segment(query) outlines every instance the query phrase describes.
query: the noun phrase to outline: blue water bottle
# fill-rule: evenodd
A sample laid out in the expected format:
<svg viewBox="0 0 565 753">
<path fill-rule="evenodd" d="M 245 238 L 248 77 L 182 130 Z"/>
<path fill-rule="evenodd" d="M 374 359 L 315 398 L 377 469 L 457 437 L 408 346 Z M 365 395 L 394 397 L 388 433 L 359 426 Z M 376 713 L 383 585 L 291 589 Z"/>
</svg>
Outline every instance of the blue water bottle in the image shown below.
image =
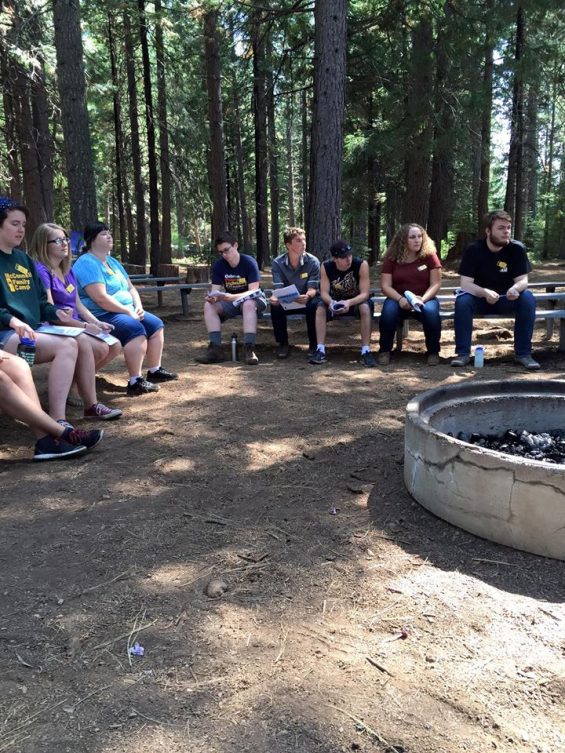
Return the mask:
<svg viewBox="0 0 565 753">
<path fill-rule="evenodd" d="M 482 368 L 484 365 L 484 346 L 479 345 L 475 347 L 474 356 L 474 368 Z"/>
<path fill-rule="evenodd" d="M 17 347 L 17 355 L 22 358 L 27 362 L 30 367 L 34 365 L 36 352 L 36 345 L 34 340 L 29 338 L 22 337 Z"/>
</svg>

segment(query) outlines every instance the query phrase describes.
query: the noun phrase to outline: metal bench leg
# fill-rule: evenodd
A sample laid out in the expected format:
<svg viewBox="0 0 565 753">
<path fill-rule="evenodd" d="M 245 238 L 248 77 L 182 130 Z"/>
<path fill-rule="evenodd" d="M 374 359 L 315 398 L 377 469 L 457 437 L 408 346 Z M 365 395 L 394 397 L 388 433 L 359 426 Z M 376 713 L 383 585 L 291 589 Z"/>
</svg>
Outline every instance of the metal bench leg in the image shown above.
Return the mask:
<svg viewBox="0 0 565 753">
<path fill-rule="evenodd" d="M 561 318 L 559 321 L 560 326 L 558 351 L 565 352 L 565 319 Z"/>
<path fill-rule="evenodd" d="M 409 320 L 405 319 L 403 323 L 398 324 L 396 332 L 396 351 L 401 353 L 403 345 L 403 340 L 408 336 L 409 328 Z"/>
<path fill-rule="evenodd" d="M 184 289 L 180 291 L 181 295 L 181 299 L 182 311 L 184 316 L 188 316 L 189 312 L 189 308 L 188 297 L 191 292 L 191 289 Z"/>
</svg>

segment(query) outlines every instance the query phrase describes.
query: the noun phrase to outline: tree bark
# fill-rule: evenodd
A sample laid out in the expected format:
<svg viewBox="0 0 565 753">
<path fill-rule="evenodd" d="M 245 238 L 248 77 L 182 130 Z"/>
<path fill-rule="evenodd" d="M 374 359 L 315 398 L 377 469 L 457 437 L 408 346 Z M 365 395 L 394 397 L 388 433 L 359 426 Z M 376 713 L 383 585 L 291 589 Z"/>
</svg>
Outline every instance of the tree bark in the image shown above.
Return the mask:
<svg viewBox="0 0 565 753">
<path fill-rule="evenodd" d="M 224 140 L 224 129 L 221 93 L 221 71 L 217 30 L 218 11 L 208 11 L 204 17 L 204 45 L 208 101 L 208 115 L 210 139 L 210 149 L 208 163 L 210 188 L 212 203 L 212 235 L 214 239 L 219 233 L 228 230 L 229 224 L 227 201 L 227 187 Z"/>
<path fill-rule="evenodd" d="M 256 215 L 256 256 L 258 265 L 261 270 L 269 257 L 268 216 L 268 197 L 267 184 L 269 164 L 267 141 L 267 116 L 265 64 L 265 48 L 264 25 L 261 20 L 261 11 L 254 12 L 252 37 L 254 82 L 253 89 L 253 102 L 255 145 L 255 193 Z"/>
<path fill-rule="evenodd" d="M 310 126 L 308 119 L 308 103 L 306 90 L 304 88 L 301 94 L 301 193 L 301 224 L 304 229 L 308 223 L 309 201 L 310 159 L 309 140 Z"/>
<path fill-rule="evenodd" d="M 116 178 L 116 194 L 119 231 L 119 245 L 122 261 L 129 262 L 128 243 L 124 205 L 124 189 L 125 181 L 123 173 L 123 139 L 121 121 L 122 120 L 120 90 L 116 57 L 115 43 L 112 29 L 115 23 L 115 16 L 108 11 L 108 41 L 113 89 L 113 108 Z"/>
<path fill-rule="evenodd" d="M 61 107 L 71 220 L 72 229 L 82 231 L 86 223 L 93 221 L 97 216 L 96 190 L 93 157 L 86 100 L 86 87 L 80 19 L 80 0 L 53 0 L 54 22 L 54 35 L 57 63 L 57 76 Z"/>
<path fill-rule="evenodd" d="M 487 10 L 485 28 L 484 63 L 482 81 L 482 98 L 480 157 L 480 166 L 479 187 L 477 201 L 477 229 L 479 236 L 485 231 L 482 225 L 483 217 L 488 211 L 489 191 L 490 187 L 491 135 L 493 92 L 494 48 L 494 42 L 492 32 L 492 0 L 487 0 L 486 6 Z"/>
<path fill-rule="evenodd" d="M 136 74 L 136 64 L 132 31 L 129 13 L 125 12 L 123 17 L 124 21 L 124 37 L 126 64 L 128 96 L 128 111 L 130 124 L 131 144 L 131 157 L 133 172 L 133 178 L 135 194 L 136 216 L 136 236 L 130 235 L 130 242 L 129 257 L 131 263 L 145 267 L 147 256 L 147 246 L 145 212 L 145 197 L 141 166 L 141 147 L 140 143 L 138 105 Z"/>
<path fill-rule="evenodd" d="M 312 121 L 310 186 L 307 231 L 309 251 L 321 259 L 327 254 L 331 244 L 341 234 L 341 208 L 344 116 L 346 69 L 347 17 L 347 0 L 316 0 L 314 13 L 315 21 L 314 66 L 314 96 Z"/>
<path fill-rule="evenodd" d="M 22 201 L 22 188 L 20 174 L 19 155 L 17 145 L 17 104 L 15 100 L 15 80 L 16 76 L 15 67 L 8 59 L 8 55 L 2 43 L 0 54 L 0 75 L 2 76 L 3 86 L 4 134 L 6 146 L 8 170 L 8 185 L 5 192 L 16 201 Z"/>
<path fill-rule="evenodd" d="M 296 222 L 295 207 L 294 182 L 294 170 L 293 147 L 292 131 L 293 125 L 293 108 L 294 98 L 292 94 L 287 97 L 286 118 L 286 131 L 285 135 L 286 141 L 287 195 L 288 215 L 288 220 L 290 227 L 295 226 Z"/>
<path fill-rule="evenodd" d="M 433 34 L 430 20 L 426 18 L 418 23 L 412 33 L 412 46 L 411 67 L 406 115 L 409 130 L 406 145 L 407 155 L 405 163 L 405 182 L 406 188 L 402 208 L 402 223 L 415 222 L 423 225 L 427 224 L 431 165 L 432 128 L 431 124 L 429 102 L 433 100 L 433 63 L 431 53 L 433 46 Z"/>
<path fill-rule="evenodd" d="M 525 19 L 523 6 L 518 4 L 516 22 L 515 67 L 513 81 L 513 91 L 510 144 L 505 204 L 505 210 L 513 216 L 513 234 L 515 238 L 520 239 L 522 234 L 522 196 L 523 114 L 523 78 L 520 67 L 523 56 L 525 36 Z"/>
<path fill-rule="evenodd" d="M 159 205 L 158 176 L 156 154 L 155 131 L 150 63 L 149 55 L 147 22 L 145 11 L 145 0 L 138 0 L 139 20 L 139 32 L 142 55 L 144 92 L 145 98 L 145 114 L 147 137 L 147 158 L 149 174 L 149 199 L 150 221 L 150 271 L 154 276 L 159 276 L 160 252 L 159 223 Z"/>
<path fill-rule="evenodd" d="M 46 88 L 44 62 L 42 57 L 39 58 L 39 67 L 31 80 L 31 97 L 33 132 L 36 153 L 37 167 L 44 215 L 48 221 L 54 221 L 54 176 L 52 160 L 54 152 L 54 147 L 49 128 L 49 104 Z"/>
<path fill-rule="evenodd" d="M 276 128 L 275 85 L 272 67 L 272 59 L 270 54 L 269 56 L 268 90 L 267 97 L 267 109 L 269 152 L 269 176 L 270 198 L 270 211 L 271 229 L 270 233 L 272 252 L 274 258 L 278 253 L 280 228 L 279 221 L 280 201 L 279 182 L 277 132 Z"/>
<path fill-rule="evenodd" d="M 171 230 L 171 178 L 169 148 L 169 137 L 167 107 L 167 96 L 166 73 L 162 18 L 162 5 L 161 0 L 155 0 L 154 4 L 156 17 L 155 48 L 156 55 L 157 77 L 159 137 L 160 159 L 161 193 L 161 263 L 171 263 L 172 257 L 171 245 L 172 241 Z"/>
</svg>

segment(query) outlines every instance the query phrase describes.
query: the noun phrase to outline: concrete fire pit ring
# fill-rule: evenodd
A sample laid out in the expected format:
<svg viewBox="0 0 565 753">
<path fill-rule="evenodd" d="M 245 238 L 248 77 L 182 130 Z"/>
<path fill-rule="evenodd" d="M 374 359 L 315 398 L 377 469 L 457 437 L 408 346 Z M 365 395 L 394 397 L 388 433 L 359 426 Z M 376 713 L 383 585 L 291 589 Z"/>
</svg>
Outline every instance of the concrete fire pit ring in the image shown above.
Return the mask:
<svg viewBox="0 0 565 753">
<path fill-rule="evenodd" d="M 455 438 L 460 431 L 484 434 L 501 434 L 508 429 L 525 429 L 531 432 L 552 431 L 565 428 L 565 380 L 483 381 L 474 380 L 441 387 L 422 393 L 409 402 L 406 411 L 404 477 L 408 491 L 424 507 L 439 517 L 473 534 L 517 549 L 552 558 L 565 559 L 565 466 L 510 455 L 464 442 Z"/>
</svg>

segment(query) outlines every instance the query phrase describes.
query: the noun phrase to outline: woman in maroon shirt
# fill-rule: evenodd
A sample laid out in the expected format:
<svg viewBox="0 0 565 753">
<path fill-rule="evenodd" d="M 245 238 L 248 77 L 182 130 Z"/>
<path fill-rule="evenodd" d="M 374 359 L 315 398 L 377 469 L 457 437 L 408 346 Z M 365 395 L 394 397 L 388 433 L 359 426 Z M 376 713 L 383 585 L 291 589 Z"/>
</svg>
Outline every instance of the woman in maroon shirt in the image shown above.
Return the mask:
<svg viewBox="0 0 565 753">
<path fill-rule="evenodd" d="M 386 297 L 379 322 L 380 336 L 380 349 L 377 362 L 381 365 L 388 365 L 397 326 L 408 317 L 413 317 L 422 322 L 426 344 L 428 365 L 437 365 L 439 361 L 441 326 L 439 311 L 439 303 L 436 297 L 441 285 L 441 263 L 437 255 L 435 245 L 421 226 L 413 222 L 402 226 L 396 234 L 388 248 L 381 271 L 381 288 Z M 413 294 L 410 304 L 405 295 L 406 291 Z"/>
</svg>

